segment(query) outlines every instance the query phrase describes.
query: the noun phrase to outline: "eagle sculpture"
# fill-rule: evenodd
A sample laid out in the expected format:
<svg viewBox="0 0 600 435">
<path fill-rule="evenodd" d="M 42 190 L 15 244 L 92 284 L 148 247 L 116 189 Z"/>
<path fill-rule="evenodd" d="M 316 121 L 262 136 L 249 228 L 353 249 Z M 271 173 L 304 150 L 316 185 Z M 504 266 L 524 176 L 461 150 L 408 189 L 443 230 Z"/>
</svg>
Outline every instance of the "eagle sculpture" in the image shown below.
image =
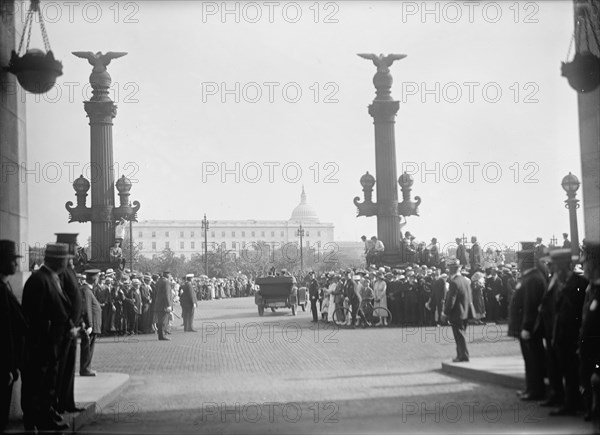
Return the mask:
<svg viewBox="0 0 600 435">
<path fill-rule="evenodd" d="M 106 71 L 106 66 L 109 65 L 112 59 L 119 58 L 125 56 L 128 52 L 107 52 L 105 55 L 100 52 L 95 53 L 88 51 L 87 52 L 81 51 L 76 52 L 72 52 L 72 54 L 80 58 L 88 59 L 88 62 L 94 67 L 92 72 L 102 72 Z"/>
<path fill-rule="evenodd" d="M 400 54 L 391 54 L 384 56 L 383 54 L 377 55 L 373 53 L 360 53 L 357 55 L 363 58 L 372 60 L 374 65 L 377 67 L 377 72 L 389 73 L 389 68 L 395 60 L 399 60 L 404 58 L 408 55 Z"/>
</svg>

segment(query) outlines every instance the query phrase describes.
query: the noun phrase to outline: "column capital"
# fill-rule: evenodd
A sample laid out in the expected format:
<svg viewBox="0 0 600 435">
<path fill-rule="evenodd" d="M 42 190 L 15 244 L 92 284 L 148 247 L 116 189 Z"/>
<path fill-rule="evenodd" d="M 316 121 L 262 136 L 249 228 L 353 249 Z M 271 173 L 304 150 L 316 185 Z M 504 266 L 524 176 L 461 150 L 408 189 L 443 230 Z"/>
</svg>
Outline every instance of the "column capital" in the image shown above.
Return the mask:
<svg viewBox="0 0 600 435">
<path fill-rule="evenodd" d="M 373 117 L 375 122 L 379 121 L 388 122 L 394 122 L 394 119 L 399 109 L 399 101 L 379 101 L 375 100 L 372 104 L 368 106 L 369 114 Z"/>
</svg>

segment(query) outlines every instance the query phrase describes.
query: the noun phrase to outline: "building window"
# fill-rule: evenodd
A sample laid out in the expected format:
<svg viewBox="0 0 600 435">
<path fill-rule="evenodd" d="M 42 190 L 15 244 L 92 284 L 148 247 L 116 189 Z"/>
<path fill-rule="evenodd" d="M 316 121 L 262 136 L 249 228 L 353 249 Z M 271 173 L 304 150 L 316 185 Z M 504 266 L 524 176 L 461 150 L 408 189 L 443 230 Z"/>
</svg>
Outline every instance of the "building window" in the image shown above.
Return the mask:
<svg viewBox="0 0 600 435">
<path fill-rule="evenodd" d="M 143 248 L 143 243 L 141 242 L 138 243 L 138 247 L 141 251 Z"/>
<path fill-rule="evenodd" d="M 261 234 L 262 237 L 265 237 L 265 231 L 262 231 Z"/>
<path fill-rule="evenodd" d="M 280 234 L 281 237 L 284 237 L 284 231 L 281 231 Z"/>
<path fill-rule="evenodd" d="M 242 231 L 241 234 L 242 237 L 245 237 L 245 231 Z"/>
<path fill-rule="evenodd" d="M 165 249 L 170 249 L 170 246 L 168 241 L 166 242 L 165 243 Z"/>
<path fill-rule="evenodd" d="M 184 238 L 182 237 L 184 237 L 184 233 L 182 230 L 180 233 L 180 237 Z"/>
<path fill-rule="evenodd" d="M 320 236 L 321 238 L 321 233 L 319 230 L 317 234 L 319 238 Z"/>
<path fill-rule="evenodd" d="M 153 238 L 156 237 L 156 232 L 154 231 L 152 231 L 152 236 Z"/>
<path fill-rule="evenodd" d="M 252 237 L 255 237 L 255 231 L 252 231 L 251 234 Z"/>
<path fill-rule="evenodd" d="M 141 238 L 143 237 L 143 232 L 140 231 L 138 234 L 138 237 Z"/>
<path fill-rule="evenodd" d="M 211 237 L 213 237 L 214 239 L 215 235 L 215 231 L 212 231 L 211 233 Z"/>
<path fill-rule="evenodd" d="M 223 231 L 222 230 L 221 237 L 225 237 L 225 232 Z"/>
<path fill-rule="evenodd" d="M 166 231 L 165 233 L 165 237 L 169 237 L 169 231 Z"/>
<path fill-rule="evenodd" d="M 274 237 L 275 236 L 275 232 L 273 231 L 271 231 L 271 237 Z"/>
<path fill-rule="evenodd" d="M 309 237 L 309 231 L 306 231 L 306 237 Z"/>
<path fill-rule="evenodd" d="M 152 242 L 152 250 L 156 250 L 156 242 Z"/>
<path fill-rule="evenodd" d="M 184 242 L 182 242 L 184 241 L 180 242 L 180 249 L 184 249 Z"/>
<path fill-rule="evenodd" d="M 236 243 L 234 240 L 232 243 L 232 249 L 236 249 Z"/>
<path fill-rule="evenodd" d="M 191 238 L 195 237 L 194 231 L 191 231 L 190 233 L 190 237 L 193 237 Z"/>
<path fill-rule="evenodd" d="M 195 243 L 193 240 L 191 243 L 191 249 L 195 249 Z"/>
<path fill-rule="evenodd" d="M 237 237 L 235 235 L 235 231 L 232 231 L 231 235 L 232 233 L 232 237 Z"/>
</svg>

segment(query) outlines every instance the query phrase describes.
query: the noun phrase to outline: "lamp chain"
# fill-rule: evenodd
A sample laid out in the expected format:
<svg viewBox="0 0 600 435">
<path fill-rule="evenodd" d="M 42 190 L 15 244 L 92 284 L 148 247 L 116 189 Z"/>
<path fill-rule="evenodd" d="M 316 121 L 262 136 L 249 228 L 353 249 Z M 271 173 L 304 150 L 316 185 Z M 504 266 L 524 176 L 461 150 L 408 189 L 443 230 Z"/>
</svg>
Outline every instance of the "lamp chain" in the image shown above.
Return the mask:
<svg viewBox="0 0 600 435">
<path fill-rule="evenodd" d="M 18 54 L 21 55 L 25 34 L 27 34 L 27 42 L 25 48 L 25 53 L 29 49 L 33 24 L 33 17 L 36 13 L 39 17 L 41 31 L 43 39 L 45 49 L 47 52 L 51 50 L 50 44 L 45 25 L 44 21 L 43 16 L 39 8 L 40 0 L 32 0 L 27 15 L 24 28 L 21 37 L 18 50 Z"/>
</svg>

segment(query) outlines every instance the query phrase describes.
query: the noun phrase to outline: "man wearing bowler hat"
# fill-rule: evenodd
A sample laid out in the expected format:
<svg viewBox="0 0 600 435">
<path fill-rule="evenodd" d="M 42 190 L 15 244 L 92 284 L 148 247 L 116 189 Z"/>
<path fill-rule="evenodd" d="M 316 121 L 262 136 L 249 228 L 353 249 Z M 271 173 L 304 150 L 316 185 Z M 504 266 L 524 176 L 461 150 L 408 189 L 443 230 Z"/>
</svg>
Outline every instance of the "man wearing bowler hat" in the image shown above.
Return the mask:
<svg viewBox="0 0 600 435">
<path fill-rule="evenodd" d="M 197 332 L 193 328 L 194 311 L 197 304 L 197 297 L 192 284 L 192 279 L 194 276 L 194 274 L 186 274 L 186 280 L 182 287 L 182 292 L 180 298 L 180 302 L 182 309 L 182 314 L 184 326 L 184 332 Z"/>
<path fill-rule="evenodd" d="M 69 427 L 53 407 L 56 400 L 57 379 L 61 348 L 66 330 L 74 337 L 77 332 L 76 328 L 71 327 L 69 314 L 66 308 L 70 303 L 61 286 L 59 275 L 67 266 L 70 257 L 68 244 L 56 243 L 46 245 L 44 262 L 40 269 L 33 272 L 25 284 L 23 292 L 22 307 L 29 327 L 25 340 L 24 364 L 22 374 L 22 394 L 21 401 L 25 430 L 63 430 Z"/>
<path fill-rule="evenodd" d="M 0 391 L 0 431 L 4 431 L 7 425 L 12 396 L 13 384 L 18 378 L 22 365 L 23 339 L 26 333 L 27 325 L 20 305 L 11 288 L 8 278 L 16 273 L 18 265 L 18 259 L 23 257 L 18 255 L 15 242 L 8 240 L 0 240 L 0 327 L 3 332 L 0 336 L 0 348 L 5 353 L 0 360 L 0 375 L 6 381 Z"/>
<path fill-rule="evenodd" d="M 77 275 L 75 271 L 73 262 L 77 247 L 77 233 L 56 233 L 57 238 L 56 243 L 66 243 L 69 247 L 69 254 L 73 256 L 68 261 L 67 267 L 59 273 L 60 282 L 69 303 L 66 307 L 70 320 L 71 328 L 65 331 L 60 357 L 57 385 L 57 402 L 54 406 L 58 413 L 69 412 L 78 412 L 83 411 L 83 408 L 78 408 L 75 403 L 74 398 L 74 381 L 76 358 L 77 338 L 70 335 L 70 329 L 74 327 L 78 329 L 81 325 L 81 318 L 82 302 Z"/>
<path fill-rule="evenodd" d="M 80 334 L 81 339 L 80 350 L 80 376 L 96 376 L 96 372 L 91 369 L 91 363 L 93 356 L 95 345 L 96 336 L 101 333 L 102 327 L 102 307 L 94 295 L 94 289 L 97 284 L 100 272 L 98 269 L 90 269 L 85 271 L 86 279 L 81 288 L 81 292 L 83 304 L 83 323 L 84 327 Z"/>
<path fill-rule="evenodd" d="M 445 302 L 443 321 L 447 318 L 451 326 L 456 344 L 457 353 L 457 357 L 453 359 L 453 362 L 469 362 L 469 353 L 467 348 L 465 335 L 470 306 L 471 304 L 469 296 L 470 292 L 470 281 L 460 273 L 461 265 L 459 259 L 453 259 L 448 265 L 450 271 L 449 286 L 449 290 Z"/>
</svg>

